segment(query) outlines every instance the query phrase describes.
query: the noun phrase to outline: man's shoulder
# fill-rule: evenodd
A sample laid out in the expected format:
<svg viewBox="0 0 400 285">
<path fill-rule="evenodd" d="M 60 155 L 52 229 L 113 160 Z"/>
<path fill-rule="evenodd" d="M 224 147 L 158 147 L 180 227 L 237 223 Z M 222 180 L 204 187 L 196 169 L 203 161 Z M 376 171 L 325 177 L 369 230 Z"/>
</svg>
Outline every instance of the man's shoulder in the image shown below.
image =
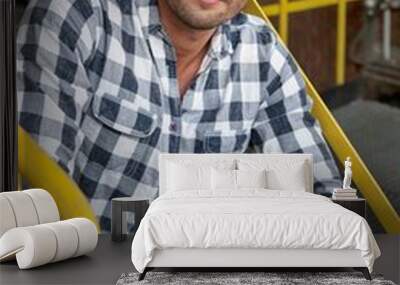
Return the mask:
<svg viewBox="0 0 400 285">
<path fill-rule="evenodd" d="M 245 13 L 240 13 L 226 23 L 230 26 L 229 27 L 233 41 L 244 41 L 247 43 L 251 43 L 264 45 L 268 45 L 276 41 L 276 36 L 272 29 L 267 24 L 263 19 L 256 16 Z"/>
</svg>

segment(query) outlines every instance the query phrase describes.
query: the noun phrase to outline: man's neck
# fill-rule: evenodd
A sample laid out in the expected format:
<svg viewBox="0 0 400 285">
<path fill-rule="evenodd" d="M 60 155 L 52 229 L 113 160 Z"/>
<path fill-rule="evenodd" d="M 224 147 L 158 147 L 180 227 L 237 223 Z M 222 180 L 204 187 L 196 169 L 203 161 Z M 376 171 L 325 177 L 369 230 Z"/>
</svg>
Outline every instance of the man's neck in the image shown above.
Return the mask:
<svg viewBox="0 0 400 285">
<path fill-rule="evenodd" d="M 199 54 L 204 54 L 208 47 L 209 42 L 215 32 L 216 29 L 204 30 L 197 30 L 190 27 L 184 23 L 173 13 L 168 5 L 165 0 L 161 0 L 163 1 L 158 1 L 158 5 L 160 17 L 161 22 L 169 37 L 176 51 L 177 56 L 179 60 L 190 60 L 195 57 L 199 56 Z"/>
</svg>

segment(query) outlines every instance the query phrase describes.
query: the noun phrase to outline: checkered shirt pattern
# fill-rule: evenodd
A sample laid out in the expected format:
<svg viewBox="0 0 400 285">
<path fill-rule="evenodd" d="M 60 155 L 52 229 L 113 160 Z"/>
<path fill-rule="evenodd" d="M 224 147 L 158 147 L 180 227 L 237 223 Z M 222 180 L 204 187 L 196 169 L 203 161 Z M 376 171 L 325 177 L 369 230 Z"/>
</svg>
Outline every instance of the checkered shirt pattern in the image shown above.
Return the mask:
<svg viewBox="0 0 400 285">
<path fill-rule="evenodd" d="M 158 157 L 160 152 L 179 153 L 241 153 L 245 152 L 284 153 L 313 153 L 315 169 L 315 192 L 328 195 L 339 185 L 337 168 L 317 122 L 310 114 L 311 102 L 306 93 L 305 86 L 298 68 L 291 57 L 262 19 L 241 13 L 219 27 L 211 40 L 209 49 L 194 80 L 182 100 L 179 93 L 175 50 L 160 22 L 156 0 L 32 0 L 26 10 L 19 30 L 17 43 L 18 51 L 17 73 L 19 104 L 19 123 L 39 144 L 77 183 L 89 200 L 99 218 L 102 230 L 110 230 L 111 197 L 139 195 L 154 199 L 158 194 Z"/>
</svg>

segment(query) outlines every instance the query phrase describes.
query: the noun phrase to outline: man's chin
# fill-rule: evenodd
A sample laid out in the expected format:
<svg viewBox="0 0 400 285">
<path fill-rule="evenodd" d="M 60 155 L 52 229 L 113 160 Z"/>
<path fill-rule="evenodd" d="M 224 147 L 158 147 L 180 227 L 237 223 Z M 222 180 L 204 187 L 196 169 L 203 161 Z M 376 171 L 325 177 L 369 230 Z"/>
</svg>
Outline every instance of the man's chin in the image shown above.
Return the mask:
<svg viewBox="0 0 400 285">
<path fill-rule="evenodd" d="M 224 22 L 220 20 L 222 19 L 219 19 L 215 21 L 194 21 L 186 22 L 186 25 L 195 30 L 208 30 L 213 29 L 217 27 Z"/>
<path fill-rule="evenodd" d="M 216 28 L 236 13 L 240 9 L 239 5 L 234 6 L 232 0 L 162 0 L 167 2 L 177 17 L 187 26 L 195 30 L 208 30 Z"/>
<path fill-rule="evenodd" d="M 192 17 L 184 19 L 180 19 L 186 22 L 184 23 L 194 29 L 205 30 L 207 30 L 212 29 L 217 27 L 221 24 L 226 21 L 226 15 L 225 11 L 222 9 L 218 11 L 203 11 L 196 15 L 192 15 Z"/>
</svg>

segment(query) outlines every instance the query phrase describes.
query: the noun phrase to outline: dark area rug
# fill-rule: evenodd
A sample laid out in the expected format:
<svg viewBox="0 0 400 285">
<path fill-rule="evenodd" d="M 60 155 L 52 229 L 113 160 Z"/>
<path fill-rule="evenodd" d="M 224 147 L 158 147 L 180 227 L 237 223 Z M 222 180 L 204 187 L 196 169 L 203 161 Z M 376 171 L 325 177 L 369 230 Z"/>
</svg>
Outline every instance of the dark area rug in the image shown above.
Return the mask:
<svg viewBox="0 0 400 285">
<path fill-rule="evenodd" d="M 334 285 L 338 284 L 345 285 L 349 284 L 359 285 L 357 284 L 396 285 L 392 281 L 384 280 L 382 276 L 378 275 L 373 275 L 373 281 L 366 280 L 361 273 L 357 272 L 148 272 L 144 280 L 138 282 L 138 273 L 131 273 L 123 274 L 117 282 L 117 285 L 138 285 L 155 284 L 159 285 L 168 284 L 173 285 L 196 284 L 231 285 L 263 284 L 272 285 L 280 285 L 315 284 Z"/>
</svg>

